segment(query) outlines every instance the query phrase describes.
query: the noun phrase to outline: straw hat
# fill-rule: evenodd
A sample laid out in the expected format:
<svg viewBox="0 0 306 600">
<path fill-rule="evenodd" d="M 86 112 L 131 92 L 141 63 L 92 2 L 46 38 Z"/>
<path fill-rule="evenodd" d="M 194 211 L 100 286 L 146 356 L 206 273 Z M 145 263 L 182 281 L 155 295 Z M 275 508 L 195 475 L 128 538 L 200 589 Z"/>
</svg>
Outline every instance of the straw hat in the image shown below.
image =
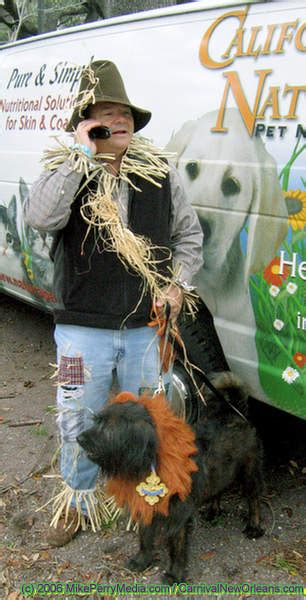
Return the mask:
<svg viewBox="0 0 306 600">
<path fill-rule="evenodd" d="M 101 60 L 90 63 L 89 68 L 85 69 L 82 75 L 77 100 L 77 105 L 74 110 L 65 131 L 73 131 L 84 117 L 84 111 L 89 105 L 101 102 L 110 102 L 123 104 L 131 108 L 134 119 L 134 128 L 136 132 L 144 127 L 149 121 L 151 117 L 151 112 L 136 106 L 131 103 L 127 95 L 122 78 L 116 66 L 113 62 L 106 60 Z M 93 83 L 93 77 L 98 79 L 97 83 Z M 86 94 L 92 89 L 93 94 Z"/>
</svg>

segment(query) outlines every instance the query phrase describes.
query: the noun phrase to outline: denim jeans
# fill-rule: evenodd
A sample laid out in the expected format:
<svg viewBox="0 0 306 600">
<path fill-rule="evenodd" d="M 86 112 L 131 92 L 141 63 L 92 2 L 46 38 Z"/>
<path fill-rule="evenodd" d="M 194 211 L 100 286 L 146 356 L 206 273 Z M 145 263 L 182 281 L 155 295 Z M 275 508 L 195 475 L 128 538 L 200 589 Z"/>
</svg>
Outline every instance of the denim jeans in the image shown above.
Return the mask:
<svg viewBox="0 0 306 600">
<path fill-rule="evenodd" d="M 93 416 L 103 407 L 108 398 L 113 379 L 113 371 L 116 369 L 120 390 L 129 391 L 137 395 L 144 388 L 156 389 L 158 387 L 160 366 L 158 349 L 159 339 L 154 328 L 146 327 L 133 329 L 111 330 L 80 326 L 61 324 L 56 326 L 55 335 L 59 373 L 57 398 L 58 420 L 62 443 L 61 454 L 61 474 L 63 479 L 72 489 L 90 491 L 94 489 L 99 467 L 88 459 L 76 440 L 76 436 L 91 425 Z M 170 376 L 164 377 L 165 385 L 169 384 Z"/>
</svg>

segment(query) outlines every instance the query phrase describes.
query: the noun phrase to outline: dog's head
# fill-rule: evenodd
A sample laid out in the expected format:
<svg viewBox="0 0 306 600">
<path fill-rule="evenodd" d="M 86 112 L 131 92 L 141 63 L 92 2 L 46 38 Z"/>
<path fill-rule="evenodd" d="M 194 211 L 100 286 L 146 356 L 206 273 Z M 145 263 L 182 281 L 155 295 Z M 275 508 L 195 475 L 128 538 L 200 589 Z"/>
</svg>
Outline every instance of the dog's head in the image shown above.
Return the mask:
<svg viewBox="0 0 306 600">
<path fill-rule="evenodd" d="M 238 110 L 231 107 L 225 111 L 224 125 L 229 131 L 221 133 L 212 131 L 217 121 L 218 111 L 209 112 L 196 120 L 186 122 L 167 144 L 167 150 L 177 153 L 177 165 L 190 201 L 197 210 L 204 234 L 203 250 L 204 264 L 202 275 L 204 290 L 208 283 L 212 288 L 221 284 L 224 288 L 226 280 L 233 284 L 233 273 L 243 266 L 237 262 L 243 257 L 240 248 L 240 234 L 245 226 L 248 232 L 247 241 L 247 250 L 243 268 L 246 283 L 249 275 L 263 269 L 272 259 L 288 231 L 287 217 L 288 213 L 278 180 L 276 164 L 259 137 L 250 138 Z"/>
<path fill-rule="evenodd" d="M 85 451 L 89 459 L 100 466 L 103 473 L 109 477 L 118 477 L 129 480 L 133 479 L 138 480 L 149 473 L 156 461 L 157 441 L 154 424 L 146 408 L 137 402 L 129 400 L 118 404 L 114 403 L 106 407 L 95 417 L 93 426 L 79 435 L 76 440 Z"/>
</svg>

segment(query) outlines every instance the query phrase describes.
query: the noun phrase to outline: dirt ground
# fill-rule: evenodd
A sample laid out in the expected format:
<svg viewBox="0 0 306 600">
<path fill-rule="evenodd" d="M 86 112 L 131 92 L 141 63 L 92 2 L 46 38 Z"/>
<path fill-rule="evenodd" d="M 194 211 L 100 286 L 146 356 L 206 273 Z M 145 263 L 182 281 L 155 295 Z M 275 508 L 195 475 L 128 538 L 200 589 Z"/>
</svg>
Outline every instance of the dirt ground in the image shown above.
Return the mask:
<svg viewBox="0 0 306 600">
<path fill-rule="evenodd" d="M 155 564 L 143 574 L 135 575 L 124 567 L 125 562 L 137 550 L 137 534 L 126 530 L 126 521 L 121 521 L 115 530 L 106 529 L 98 533 L 84 532 L 73 540 L 68 546 L 57 549 L 49 548 L 44 538 L 50 512 L 48 507 L 39 512 L 34 512 L 51 497 L 56 481 L 52 478 L 51 461 L 57 446 L 57 437 L 54 412 L 55 389 L 50 376 L 53 372 L 54 352 L 51 317 L 0 294 L 1 323 L 0 328 L 1 377 L 0 398 L 1 464 L 0 469 L 1 549 L 0 598 L 15 600 L 25 597 L 20 591 L 20 585 L 46 581 L 45 594 L 39 591 L 35 597 L 76 598 L 81 588 L 72 590 L 66 584 L 76 582 L 86 585 L 95 584 L 125 583 L 135 587 L 112 594 L 110 590 L 97 594 L 84 588 L 84 598 L 104 597 L 153 598 L 155 590 L 138 587 L 138 596 L 135 586 L 156 586 L 157 593 L 167 558 L 160 539 Z M 237 491 L 231 491 L 223 499 L 223 515 L 210 525 L 197 520 L 193 532 L 188 581 L 194 585 L 243 584 L 262 586 L 287 585 L 290 589 L 280 597 L 304 598 L 302 593 L 294 593 L 295 585 L 306 586 L 305 571 L 305 484 L 306 480 L 305 441 L 306 423 L 263 406 L 254 405 L 253 413 L 264 441 L 266 457 L 265 472 L 265 489 L 262 501 L 263 520 L 266 534 L 258 540 L 247 540 L 242 533 L 246 508 Z M 219 588 L 206 589 L 180 588 L 181 597 L 190 598 L 233 598 Z M 259 590 L 245 585 L 240 592 L 236 590 L 236 598 L 269 598 L 268 592 L 259 597 Z M 28 588 L 28 597 L 34 597 L 34 593 Z M 50 585 L 62 581 L 63 587 Z M 159 597 L 169 597 L 168 593 Z"/>
</svg>

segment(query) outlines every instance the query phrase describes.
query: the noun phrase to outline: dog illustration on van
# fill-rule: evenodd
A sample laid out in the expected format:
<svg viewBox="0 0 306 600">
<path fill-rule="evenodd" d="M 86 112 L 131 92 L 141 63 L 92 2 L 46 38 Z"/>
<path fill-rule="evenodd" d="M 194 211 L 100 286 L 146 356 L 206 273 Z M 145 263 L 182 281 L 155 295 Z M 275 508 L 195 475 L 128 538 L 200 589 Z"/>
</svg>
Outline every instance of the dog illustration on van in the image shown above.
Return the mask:
<svg viewBox="0 0 306 600">
<path fill-rule="evenodd" d="M 217 330 L 225 353 L 232 368 L 237 368 L 233 357 L 241 356 L 239 370 L 242 377 L 243 363 L 253 374 L 251 385 L 256 391 L 259 385 L 257 365 L 258 361 L 255 340 L 256 327 L 249 286 L 250 276 L 264 269 L 275 256 L 288 231 L 288 211 L 279 181 L 275 160 L 267 151 L 260 137 L 250 138 L 238 110 L 233 108 L 226 110 L 225 119 L 226 133 L 213 133 L 212 129 L 216 123 L 217 111 L 208 112 L 198 119 L 184 123 L 167 144 L 167 150 L 177 152 L 177 165 L 182 176 L 189 200 L 197 210 L 204 233 L 203 255 L 204 265 L 197 278 L 198 291 L 214 316 Z"/>
<path fill-rule="evenodd" d="M 25 181 L 20 176 L 18 190 L 19 194 L 13 194 L 7 204 L 0 203 L 0 246 L 1 266 L 2 270 L 0 284 L 0 289 L 4 281 L 6 285 L 17 286 L 24 293 L 29 293 L 31 297 L 37 298 L 41 304 L 48 303 L 51 299 L 53 267 L 49 257 L 53 237 L 47 233 L 41 233 L 24 223 L 23 218 L 23 205 L 29 193 L 29 189 Z"/>
</svg>

